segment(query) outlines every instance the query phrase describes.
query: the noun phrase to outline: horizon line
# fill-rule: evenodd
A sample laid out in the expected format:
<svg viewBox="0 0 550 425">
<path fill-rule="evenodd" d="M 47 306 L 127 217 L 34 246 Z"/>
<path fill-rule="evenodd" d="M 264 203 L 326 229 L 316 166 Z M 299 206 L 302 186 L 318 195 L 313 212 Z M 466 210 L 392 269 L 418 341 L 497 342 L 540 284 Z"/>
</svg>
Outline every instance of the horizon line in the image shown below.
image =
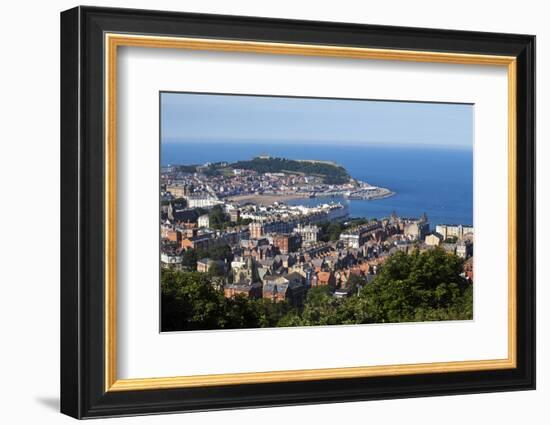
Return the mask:
<svg viewBox="0 0 550 425">
<path fill-rule="evenodd" d="M 354 142 L 322 141 L 302 140 L 294 141 L 290 139 L 262 139 L 263 142 L 278 144 L 277 147 L 288 146 L 295 146 L 299 145 L 304 146 L 334 146 L 335 148 L 344 146 L 349 147 L 379 147 L 398 148 L 421 149 L 428 149 L 433 148 L 451 150 L 473 150 L 474 146 L 458 145 L 434 144 L 418 143 L 420 144 L 411 144 L 399 142 Z M 223 144 L 246 145 L 257 145 L 260 149 L 263 144 L 253 140 L 233 139 L 207 139 L 185 140 L 177 138 L 167 137 L 161 141 L 160 146 L 167 145 L 185 145 Z M 273 147 L 266 144 L 266 148 Z"/>
</svg>

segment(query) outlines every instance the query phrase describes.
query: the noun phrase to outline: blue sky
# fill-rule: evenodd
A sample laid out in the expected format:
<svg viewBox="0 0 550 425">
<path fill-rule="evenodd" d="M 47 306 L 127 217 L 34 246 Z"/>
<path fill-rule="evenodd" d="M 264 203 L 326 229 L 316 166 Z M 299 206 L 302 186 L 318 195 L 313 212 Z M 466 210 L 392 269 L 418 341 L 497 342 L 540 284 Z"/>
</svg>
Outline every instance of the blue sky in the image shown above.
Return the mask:
<svg viewBox="0 0 550 425">
<path fill-rule="evenodd" d="M 471 149 L 473 145 L 473 105 L 408 102 L 364 101 L 326 99 L 178 93 L 161 93 L 161 123 L 162 143 L 216 143 L 231 141 L 258 143 L 298 144 L 334 144 L 353 145 L 362 144 L 425 147 L 435 146 L 452 148 Z"/>
</svg>

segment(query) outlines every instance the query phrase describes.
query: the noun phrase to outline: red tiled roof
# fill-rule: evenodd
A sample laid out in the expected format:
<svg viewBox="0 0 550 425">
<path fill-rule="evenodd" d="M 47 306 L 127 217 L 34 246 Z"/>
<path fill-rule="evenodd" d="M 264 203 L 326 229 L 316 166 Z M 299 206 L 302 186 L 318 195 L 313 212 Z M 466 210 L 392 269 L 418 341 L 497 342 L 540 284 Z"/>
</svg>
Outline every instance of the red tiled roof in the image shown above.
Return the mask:
<svg viewBox="0 0 550 425">
<path fill-rule="evenodd" d="M 331 272 L 318 272 L 317 276 L 319 282 L 328 283 L 331 277 Z"/>
</svg>

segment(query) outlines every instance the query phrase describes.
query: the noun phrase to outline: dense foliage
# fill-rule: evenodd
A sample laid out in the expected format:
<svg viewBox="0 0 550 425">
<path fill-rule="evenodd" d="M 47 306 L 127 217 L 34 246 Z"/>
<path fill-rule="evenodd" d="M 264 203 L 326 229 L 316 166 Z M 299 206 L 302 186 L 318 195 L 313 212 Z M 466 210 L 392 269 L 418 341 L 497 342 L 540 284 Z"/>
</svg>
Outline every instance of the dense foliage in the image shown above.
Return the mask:
<svg viewBox="0 0 550 425">
<path fill-rule="evenodd" d="M 276 303 L 266 300 L 249 300 L 241 296 L 230 299 L 224 298 L 223 292 L 217 289 L 211 284 L 212 276 L 208 274 L 195 272 L 179 272 L 162 270 L 162 331 L 248 328 L 267 327 L 273 327 L 278 325 L 278 319 L 286 315 L 290 308 L 286 302 Z"/>
<path fill-rule="evenodd" d="M 223 207 L 220 205 L 215 205 L 210 211 L 208 215 L 209 217 L 209 227 L 215 229 L 222 229 L 224 224 L 230 220 L 227 214 L 225 214 Z"/>
<path fill-rule="evenodd" d="M 265 299 L 251 300 L 239 295 L 232 299 L 224 298 L 223 292 L 210 282 L 215 278 L 209 274 L 163 270 L 161 278 L 162 294 L 162 329 L 166 331 L 208 329 L 218 329 L 350 324 L 451 320 L 468 320 L 473 318 L 473 289 L 471 284 L 461 277 L 463 261 L 455 255 L 447 254 L 442 248 L 421 253 L 417 251 L 411 254 L 397 253 L 390 257 L 373 282 L 367 284 L 359 277 L 354 278 L 350 284 L 356 288 L 356 293 L 348 298 L 336 299 L 326 287 L 309 289 L 305 304 L 301 308 L 292 307 L 287 302 L 273 303 Z"/>
<path fill-rule="evenodd" d="M 324 183 L 329 184 L 342 184 L 350 181 L 350 176 L 344 168 L 335 164 L 324 162 L 299 161 L 282 158 L 262 158 L 258 157 L 251 160 L 239 161 L 230 165 L 233 168 L 237 168 L 253 170 L 259 173 L 291 172 L 319 176 L 323 178 Z"/>
<path fill-rule="evenodd" d="M 223 207 L 219 205 L 215 205 L 208 213 L 209 217 L 209 227 L 218 230 L 222 230 L 239 225 L 247 225 L 253 221 L 248 218 L 244 219 L 239 217 L 239 218 L 236 222 L 230 220 L 230 216 L 224 212 Z"/>
<path fill-rule="evenodd" d="M 318 239 L 325 242 L 332 241 L 337 241 L 342 233 L 346 230 L 356 226 L 362 225 L 368 223 L 368 219 L 357 219 L 352 219 L 345 222 L 339 221 L 327 221 L 319 224 L 319 230 Z"/>
<path fill-rule="evenodd" d="M 374 281 L 361 290 L 360 295 L 356 300 L 351 298 L 355 313 L 355 318 L 362 323 L 377 322 L 375 323 L 441 320 L 460 320 L 473 319 L 473 286 L 461 276 L 463 269 L 463 260 L 440 249 L 435 249 L 421 253 L 416 251 L 409 255 L 399 252 L 390 257 L 384 265 Z M 362 317 L 366 312 L 368 316 Z"/>
<path fill-rule="evenodd" d="M 193 249 L 189 249 L 183 252 L 182 266 L 187 269 L 191 270 L 195 270 L 197 265 L 197 261 L 204 258 L 208 258 L 214 260 L 221 260 L 229 262 L 233 261 L 233 255 L 231 249 L 226 243 L 222 245 L 214 246 L 207 249 L 201 249 L 197 250 Z"/>
<path fill-rule="evenodd" d="M 179 165 L 176 167 L 177 171 L 184 173 L 195 173 L 197 168 L 197 165 Z"/>
</svg>

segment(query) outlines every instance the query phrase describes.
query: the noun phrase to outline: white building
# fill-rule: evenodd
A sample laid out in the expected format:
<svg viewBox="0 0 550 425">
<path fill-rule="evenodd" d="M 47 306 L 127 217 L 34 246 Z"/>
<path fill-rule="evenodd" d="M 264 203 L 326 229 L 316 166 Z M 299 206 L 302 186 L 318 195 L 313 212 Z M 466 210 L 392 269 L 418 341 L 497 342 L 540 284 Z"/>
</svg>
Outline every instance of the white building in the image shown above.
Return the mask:
<svg viewBox="0 0 550 425">
<path fill-rule="evenodd" d="M 307 245 L 312 244 L 317 242 L 319 230 L 319 227 L 315 225 L 299 225 L 294 228 L 294 232 L 300 235 L 302 239 L 303 244 Z"/>
<path fill-rule="evenodd" d="M 411 240 L 423 239 L 425 235 L 429 232 L 429 223 L 420 220 L 405 225 L 404 231 L 404 235 Z"/>
<path fill-rule="evenodd" d="M 185 198 L 187 202 L 187 208 L 209 208 L 222 203 L 216 197 L 209 195 L 195 195 L 191 196 L 188 196 Z"/>
<path fill-rule="evenodd" d="M 161 261 L 162 265 L 166 267 L 170 266 L 178 268 L 177 267 L 181 266 L 183 258 L 182 256 L 177 254 L 171 253 L 161 253 Z"/>
<path fill-rule="evenodd" d="M 436 232 L 442 236 L 444 240 L 451 237 L 455 237 L 461 240 L 465 235 L 474 233 L 474 229 L 473 226 L 465 225 L 450 225 L 440 224 L 436 226 Z"/>
<path fill-rule="evenodd" d="M 360 245 L 360 236 L 358 232 L 345 232 L 340 235 L 339 240 L 344 243 L 344 244 L 347 248 L 354 249 L 359 249 Z"/>
<path fill-rule="evenodd" d="M 425 241 L 426 245 L 431 246 L 437 246 L 441 243 L 442 239 L 442 236 L 438 234 L 430 234 L 426 236 Z"/>
<path fill-rule="evenodd" d="M 198 226 L 200 227 L 209 228 L 210 226 L 209 219 L 209 215 L 207 214 L 205 214 L 198 217 Z"/>
</svg>

